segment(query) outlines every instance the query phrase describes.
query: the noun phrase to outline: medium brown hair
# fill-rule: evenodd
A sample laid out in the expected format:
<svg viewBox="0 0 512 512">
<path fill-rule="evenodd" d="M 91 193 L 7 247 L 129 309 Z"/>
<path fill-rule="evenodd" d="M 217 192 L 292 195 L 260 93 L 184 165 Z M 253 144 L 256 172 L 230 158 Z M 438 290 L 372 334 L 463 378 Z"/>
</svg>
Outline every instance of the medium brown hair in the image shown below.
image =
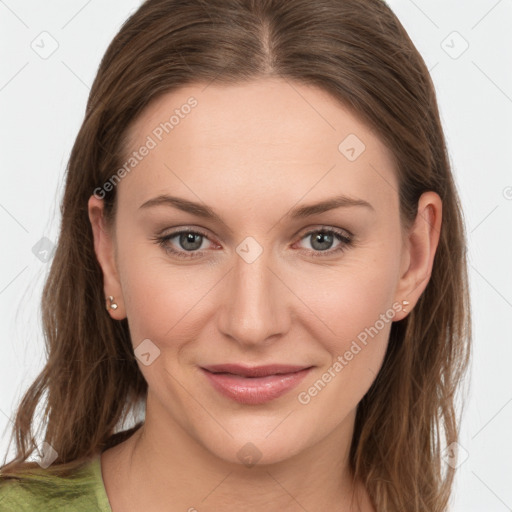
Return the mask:
<svg viewBox="0 0 512 512">
<path fill-rule="evenodd" d="M 380 372 L 358 406 L 350 457 L 351 470 L 365 485 L 377 511 L 440 512 L 447 509 L 455 469 L 443 463 L 441 449 L 459 438 L 456 395 L 467 368 L 470 352 L 471 329 L 464 226 L 461 207 L 450 168 L 434 87 L 425 63 L 396 16 L 383 0 L 147 0 L 124 24 L 103 57 L 89 96 L 85 117 L 70 156 L 62 206 L 61 234 L 41 301 L 48 359 L 40 374 L 27 391 L 18 408 L 13 431 L 17 453 L 12 462 L 2 467 L 6 477 L 30 466 L 27 459 L 35 450 L 34 430 L 36 405 L 44 403 L 45 440 L 59 453 L 51 471 L 63 473 L 83 464 L 85 460 L 128 437 L 140 424 L 129 430 L 117 431 L 135 405 L 144 400 L 148 387 L 135 361 L 127 321 L 115 321 L 105 312 L 102 273 L 95 255 L 87 205 L 93 191 L 108 181 L 126 158 L 126 132 L 150 101 L 187 84 L 216 82 L 234 84 L 273 76 L 292 82 L 316 86 L 332 95 L 375 131 L 394 156 L 399 187 L 400 213 L 403 226 L 410 226 L 416 215 L 419 196 L 426 191 L 436 191 L 443 201 L 441 234 L 430 279 L 414 309 L 402 320 L 392 324 L 387 352 Z M 105 197 L 106 212 L 115 215 L 116 186 Z"/>
</svg>

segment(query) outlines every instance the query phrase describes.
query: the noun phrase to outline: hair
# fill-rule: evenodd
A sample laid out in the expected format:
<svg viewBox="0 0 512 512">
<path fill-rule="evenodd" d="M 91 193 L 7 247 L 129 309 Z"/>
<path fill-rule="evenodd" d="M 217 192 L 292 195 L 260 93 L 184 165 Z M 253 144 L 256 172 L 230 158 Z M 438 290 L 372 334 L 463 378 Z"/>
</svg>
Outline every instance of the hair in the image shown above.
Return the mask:
<svg viewBox="0 0 512 512">
<path fill-rule="evenodd" d="M 188 84 L 206 83 L 237 84 L 271 77 L 321 88 L 349 109 L 375 131 L 394 156 L 399 188 L 401 226 L 409 227 L 416 217 L 419 195 L 428 190 L 440 195 L 443 206 L 440 237 L 429 281 L 413 310 L 402 320 L 393 322 L 383 364 L 371 387 L 358 405 L 350 455 L 351 472 L 363 482 L 377 510 L 444 511 L 448 505 L 455 469 L 443 463 L 443 446 L 458 440 L 457 394 L 470 359 L 471 326 L 463 214 L 451 171 L 434 88 L 427 66 L 398 19 L 383 0 L 147 0 L 123 25 L 105 53 L 91 89 L 84 119 L 68 161 L 59 240 L 41 299 L 47 358 L 44 368 L 23 397 L 17 410 L 12 435 L 16 441 L 16 456 L 2 467 L 2 478 L 15 477 L 36 464 L 26 461 L 37 448 L 34 436 L 35 414 L 38 404 L 44 404 L 45 439 L 59 455 L 48 471 L 66 475 L 96 454 L 128 438 L 143 422 L 127 430 L 119 429 L 132 410 L 146 398 L 147 386 L 134 357 L 127 320 L 115 321 L 106 313 L 102 271 L 95 255 L 87 202 L 94 190 L 109 180 L 127 157 L 127 130 L 152 100 Z M 115 219 L 116 187 L 112 187 L 104 199 L 107 218 Z"/>
</svg>

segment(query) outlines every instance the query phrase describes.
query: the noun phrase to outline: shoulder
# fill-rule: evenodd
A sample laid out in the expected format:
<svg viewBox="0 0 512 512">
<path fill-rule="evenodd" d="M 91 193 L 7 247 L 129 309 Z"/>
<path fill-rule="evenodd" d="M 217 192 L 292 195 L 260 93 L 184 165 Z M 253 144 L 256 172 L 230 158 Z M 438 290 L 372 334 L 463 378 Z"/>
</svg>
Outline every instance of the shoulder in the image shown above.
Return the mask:
<svg viewBox="0 0 512 512">
<path fill-rule="evenodd" d="M 98 481 L 95 467 L 98 461 L 94 460 L 85 464 L 70 477 L 60 477 L 44 471 L 39 471 L 15 478 L 10 478 L 0 475 L 0 512 L 30 512 L 48 510 L 59 512 L 80 512 L 93 511 L 110 512 L 109 508 L 105 507 L 105 503 L 100 503 L 98 499 L 98 489 L 101 489 L 102 481 Z"/>
<path fill-rule="evenodd" d="M 32 511 L 42 509 L 42 505 L 44 504 L 44 500 L 42 496 L 36 492 L 32 485 L 27 486 L 26 484 L 19 480 L 0 478 L 0 510 L 3 512 L 13 512 L 17 511 L 21 512 Z"/>
<path fill-rule="evenodd" d="M 17 479 L 10 479 L 0 478 L 0 510 L 3 512 L 26 512 L 40 510 L 64 510 L 69 503 L 69 488 L 65 489 L 60 488 L 57 477 L 48 476 L 43 479 L 35 479 L 27 476 Z"/>
</svg>

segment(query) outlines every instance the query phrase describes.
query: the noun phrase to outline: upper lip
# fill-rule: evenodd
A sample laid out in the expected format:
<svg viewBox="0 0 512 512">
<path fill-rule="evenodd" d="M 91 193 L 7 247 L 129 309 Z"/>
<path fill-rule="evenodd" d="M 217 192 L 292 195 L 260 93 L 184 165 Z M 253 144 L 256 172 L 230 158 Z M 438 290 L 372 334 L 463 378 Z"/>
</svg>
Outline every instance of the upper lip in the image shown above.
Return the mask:
<svg viewBox="0 0 512 512">
<path fill-rule="evenodd" d="M 270 375 L 294 373 L 311 367 L 309 366 L 287 365 L 277 364 L 273 364 L 261 366 L 254 366 L 250 367 L 237 364 L 221 364 L 217 365 L 204 366 L 201 368 L 213 373 L 228 373 L 245 377 L 264 377 Z"/>
</svg>

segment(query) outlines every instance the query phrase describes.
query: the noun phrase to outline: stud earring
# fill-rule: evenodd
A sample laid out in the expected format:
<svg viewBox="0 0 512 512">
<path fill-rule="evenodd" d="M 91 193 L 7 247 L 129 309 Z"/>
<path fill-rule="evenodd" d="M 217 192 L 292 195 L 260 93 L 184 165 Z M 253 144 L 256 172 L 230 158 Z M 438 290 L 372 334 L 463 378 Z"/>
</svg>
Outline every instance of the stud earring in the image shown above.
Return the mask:
<svg viewBox="0 0 512 512">
<path fill-rule="evenodd" d="M 109 295 L 106 301 L 106 306 L 107 312 L 109 309 L 116 310 L 118 307 L 117 303 L 114 302 L 114 297 Z"/>
<path fill-rule="evenodd" d="M 408 306 L 409 305 L 409 301 L 405 300 L 403 300 L 402 303 L 403 311 L 406 312 L 407 312 L 407 310 L 405 306 Z"/>
</svg>

